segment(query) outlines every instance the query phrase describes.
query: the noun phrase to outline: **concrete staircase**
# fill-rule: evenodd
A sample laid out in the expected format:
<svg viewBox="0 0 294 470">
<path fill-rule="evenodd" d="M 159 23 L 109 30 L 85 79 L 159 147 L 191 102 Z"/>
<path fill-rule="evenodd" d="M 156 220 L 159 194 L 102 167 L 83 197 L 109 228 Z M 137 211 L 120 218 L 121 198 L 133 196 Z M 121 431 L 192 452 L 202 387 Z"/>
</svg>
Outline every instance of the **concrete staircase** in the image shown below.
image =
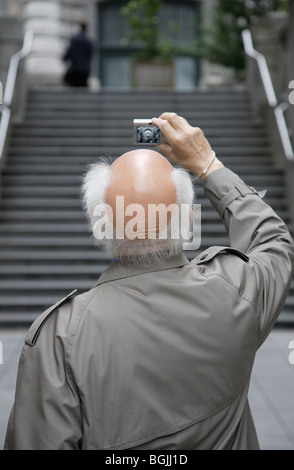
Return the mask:
<svg viewBox="0 0 294 470">
<path fill-rule="evenodd" d="M 220 159 L 248 183 L 259 189 L 268 188 L 266 199 L 289 224 L 285 194 L 283 173 L 274 166 L 266 129 L 253 117 L 247 93 L 231 90 L 186 93 L 174 92 L 104 92 L 95 94 L 88 91 L 67 89 L 51 90 L 34 89 L 29 93 L 26 117 L 21 125 L 14 125 L 7 162 L 3 176 L 2 200 L 0 208 L 0 323 L 29 324 L 45 309 L 75 288 L 81 292 L 91 287 L 111 261 L 106 255 L 95 248 L 91 239 L 86 218 L 81 208 L 80 191 L 81 182 L 88 165 L 102 155 L 108 155 L 114 158 L 133 148 L 132 141 L 132 118 L 152 117 L 167 111 L 174 111 L 187 118 L 191 124 L 202 127 Z M 202 250 L 211 245 L 227 245 L 228 240 L 221 221 L 215 211 L 204 197 L 202 187 L 199 183 L 195 188 L 198 202 L 202 205 Z M 278 324 L 294 323 L 294 285 Z"/>
</svg>

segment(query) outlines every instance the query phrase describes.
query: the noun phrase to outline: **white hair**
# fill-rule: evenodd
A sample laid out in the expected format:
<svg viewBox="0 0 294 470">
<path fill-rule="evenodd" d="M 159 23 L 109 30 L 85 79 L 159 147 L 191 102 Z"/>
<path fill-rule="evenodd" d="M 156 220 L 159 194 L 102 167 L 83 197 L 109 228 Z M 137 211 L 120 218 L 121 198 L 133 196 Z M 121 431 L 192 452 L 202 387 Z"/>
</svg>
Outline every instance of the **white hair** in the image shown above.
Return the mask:
<svg viewBox="0 0 294 470">
<path fill-rule="evenodd" d="M 124 262 L 139 264 L 158 264 L 164 260 L 175 256 L 182 251 L 184 241 L 181 232 L 177 238 L 170 237 L 170 228 L 172 224 L 172 218 L 168 225 L 167 236 L 163 239 L 160 238 L 139 240 L 134 241 L 127 238 L 121 239 L 117 237 L 114 229 L 114 236 L 109 238 L 105 237 L 99 241 L 95 235 L 95 244 L 107 251 L 114 258 L 119 258 Z M 92 232 L 94 231 L 94 226 L 97 219 L 95 216 L 95 207 L 101 207 L 105 206 L 105 193 L 111 178 L 111 163 L 104 159 L 94 164 L 90 165 L 88 172 L 85 174 L 82 186 L 82 195 L 84 208 L 87 213 L 90 223 Z M 175 185 L 177 198 L 177 204 L 180 209 L 183 204 L 188 205 L 191 211 L 192 210 L 194 195 L 193 184 L 188 172 L 181 168 L 173 168 L 172 178 Z M 181 210 L 177 211 L 181 215 Z"/>
</svg>

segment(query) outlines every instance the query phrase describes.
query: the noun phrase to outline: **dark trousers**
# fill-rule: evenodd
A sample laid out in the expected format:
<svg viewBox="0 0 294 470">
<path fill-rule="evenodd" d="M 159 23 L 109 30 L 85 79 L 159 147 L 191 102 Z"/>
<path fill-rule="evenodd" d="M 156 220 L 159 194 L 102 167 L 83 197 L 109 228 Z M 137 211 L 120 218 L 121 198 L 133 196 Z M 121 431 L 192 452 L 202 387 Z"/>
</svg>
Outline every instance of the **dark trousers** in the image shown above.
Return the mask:
<svg viewBox="0 0 294 470">
<path fill-rule="evenodd" d="M 75 87 L 86 87 L 88 84 L 88 80 L 89 74 L 84 72 L 79 72 L 69 69 L 66 73 L 64 77 L 64 81 L 67 85 Z"/>
</svg>

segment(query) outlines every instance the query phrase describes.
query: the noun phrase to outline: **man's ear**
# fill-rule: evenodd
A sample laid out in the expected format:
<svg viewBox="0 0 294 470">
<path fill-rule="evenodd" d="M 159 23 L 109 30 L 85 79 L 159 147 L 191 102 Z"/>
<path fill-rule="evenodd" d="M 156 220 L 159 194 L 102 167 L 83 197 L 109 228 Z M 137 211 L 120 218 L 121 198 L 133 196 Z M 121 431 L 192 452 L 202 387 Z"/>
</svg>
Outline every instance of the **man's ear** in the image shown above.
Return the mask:
<svg viewBox="0 0 294 470">
<path fill-rule="evenodd" d="M 193 219 L 194 213 L 193 209 L 191 207 L 189 214 L 189 222 L 192 223 Z"/>
</svg>

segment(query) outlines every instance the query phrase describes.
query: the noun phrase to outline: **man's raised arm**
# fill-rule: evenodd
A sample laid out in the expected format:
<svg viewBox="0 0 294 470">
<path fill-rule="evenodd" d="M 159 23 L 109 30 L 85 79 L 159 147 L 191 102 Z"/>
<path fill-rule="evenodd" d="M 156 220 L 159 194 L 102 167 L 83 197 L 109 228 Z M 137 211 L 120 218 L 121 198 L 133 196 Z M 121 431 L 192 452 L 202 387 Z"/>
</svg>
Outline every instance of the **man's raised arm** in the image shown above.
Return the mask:
<svg viewBox="0 0 294 470">
<path fill-rule="evenodd" d="M 294 256 L 294 250 L 293 241 L 286 225 L 270 206 L 263 201 L 260 194 L 253 188 L 244 183 L 241 178 L 222 164 L 215 156 L 209 143 L 200 129 L 191 127 L 186 120 L 173 113 L 165 113 L 158 119 L 153 120 L 154 124 L 158 126 L 164 134 L 169 143 L 158 146 L 174 163 L 180 164 L 200 178 L 204 185 L 205 192 L 223 220 L 230 240 L 230 246 L 239 250 L 246 254 L 249 258 L 248 266 L 254 274 L 254 281 L 259 293 L 258 314 L 261 333 L 261 342 L 264 340 L 277 318 L 285 302 L 293 276 Z"/>
</svg>

